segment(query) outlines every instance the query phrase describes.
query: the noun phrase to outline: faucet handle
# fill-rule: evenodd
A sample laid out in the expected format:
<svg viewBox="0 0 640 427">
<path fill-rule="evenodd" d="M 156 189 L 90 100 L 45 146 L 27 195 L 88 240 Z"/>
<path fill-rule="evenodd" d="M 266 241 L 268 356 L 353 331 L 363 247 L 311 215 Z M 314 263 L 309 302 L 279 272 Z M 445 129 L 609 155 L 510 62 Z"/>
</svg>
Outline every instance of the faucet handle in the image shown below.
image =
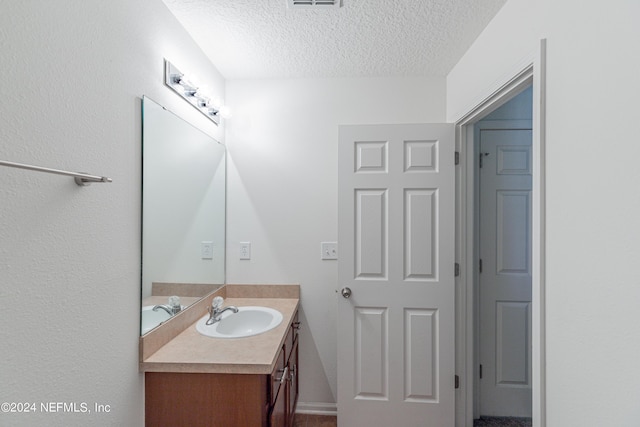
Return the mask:
<svg viewBox="0 0 640 427">
<path fill-rule="evenodd" d="M 224 301 L 223 297 L 217 296 L 214 299 L 213 297 L 212 306 L 215 309 L 219 309 L 222 305 Z"/>
<path fill-rule="evenodd" d="M 180 298 L 177 296 L 170 296 L 168 300 L 168 305 L 170 308 L 173 315 L 174 315 L 180 312 L 181 310 Z"/>
<path fill-rule="evenodd" d="M 168 305 L 173 308 L 174 307 L 179 307 L 181 306 L 180 299 L 178 296 L 170 296 L 168 299 Z"/>
</svg>

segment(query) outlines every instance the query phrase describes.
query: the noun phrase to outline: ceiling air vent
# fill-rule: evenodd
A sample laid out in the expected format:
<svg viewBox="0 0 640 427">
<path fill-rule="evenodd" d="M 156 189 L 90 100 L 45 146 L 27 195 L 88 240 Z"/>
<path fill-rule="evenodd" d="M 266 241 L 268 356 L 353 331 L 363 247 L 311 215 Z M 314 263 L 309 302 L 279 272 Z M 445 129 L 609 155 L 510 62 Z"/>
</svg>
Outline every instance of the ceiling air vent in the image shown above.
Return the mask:
<svg viewBox="0 0 640 427">
<path fill-rule="evenodd" d="M 342 0 L 287 0 L 288 8 L 293 9 L 307 9 L 311 8 L 316 9 L 333 8 L 337 8 L 342 7 Z"/>
</svg>

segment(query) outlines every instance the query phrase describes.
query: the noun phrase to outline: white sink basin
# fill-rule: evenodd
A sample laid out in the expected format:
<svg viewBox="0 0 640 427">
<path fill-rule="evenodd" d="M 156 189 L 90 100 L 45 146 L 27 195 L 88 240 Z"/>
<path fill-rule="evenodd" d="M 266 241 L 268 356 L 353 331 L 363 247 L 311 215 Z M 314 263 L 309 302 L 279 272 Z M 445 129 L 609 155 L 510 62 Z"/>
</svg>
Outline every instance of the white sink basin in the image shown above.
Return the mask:
<svg viewBox="0 0 640 427">
<path fill-rule="evenodd" d="M 206 322 L 209 318 L 209 314 L 200 319 L 196 324 L 196 328 L 199 333 L 208 337 L 221 338 L 240 338 L 254 336 L 268 331 L 275 328 L 281 323 L 283 318 L 280 312 L 272 308 L 257 306 L 246 306 L 242 307 L 238 307 L 238 313 L 233 313 L 230 309 L 221 315 L 221 320 L 211 325 L 206 325 Z"/>
</svg>

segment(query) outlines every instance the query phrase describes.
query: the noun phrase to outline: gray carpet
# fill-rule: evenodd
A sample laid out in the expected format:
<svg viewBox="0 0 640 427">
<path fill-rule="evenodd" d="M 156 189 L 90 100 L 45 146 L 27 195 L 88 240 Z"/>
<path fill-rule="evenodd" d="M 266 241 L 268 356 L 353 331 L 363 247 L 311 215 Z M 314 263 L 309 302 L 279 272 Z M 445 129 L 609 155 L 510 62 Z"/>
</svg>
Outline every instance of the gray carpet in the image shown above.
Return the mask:
<svg viewBox="0 0 640 427">
<path fill-rule="evenodd" d="M 479 419 L 474 421 L 474 427 L 532 427 L 532 418 L 502 417 L 482 417 Z"/>
</svg>

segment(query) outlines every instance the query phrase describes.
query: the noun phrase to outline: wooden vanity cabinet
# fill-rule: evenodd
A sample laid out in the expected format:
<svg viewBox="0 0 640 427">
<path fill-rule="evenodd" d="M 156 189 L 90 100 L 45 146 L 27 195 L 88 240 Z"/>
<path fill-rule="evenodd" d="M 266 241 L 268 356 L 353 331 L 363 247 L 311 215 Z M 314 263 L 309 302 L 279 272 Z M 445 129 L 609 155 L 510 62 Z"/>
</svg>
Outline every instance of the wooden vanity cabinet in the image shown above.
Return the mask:
<svg viewBox="0 0 640 427">
<path fill-rule="evenodd" d="M 152 427 L 198 426 L 223 427 L 235 426 L 252 427 L 292 427 L 298 395 L 298 327 L 298 315 L 296 311 L 274 368 L 270 375 L 256 374 L 179 373 L 175 372 L 145 372 L 145 425 Z"/>
</svg>

